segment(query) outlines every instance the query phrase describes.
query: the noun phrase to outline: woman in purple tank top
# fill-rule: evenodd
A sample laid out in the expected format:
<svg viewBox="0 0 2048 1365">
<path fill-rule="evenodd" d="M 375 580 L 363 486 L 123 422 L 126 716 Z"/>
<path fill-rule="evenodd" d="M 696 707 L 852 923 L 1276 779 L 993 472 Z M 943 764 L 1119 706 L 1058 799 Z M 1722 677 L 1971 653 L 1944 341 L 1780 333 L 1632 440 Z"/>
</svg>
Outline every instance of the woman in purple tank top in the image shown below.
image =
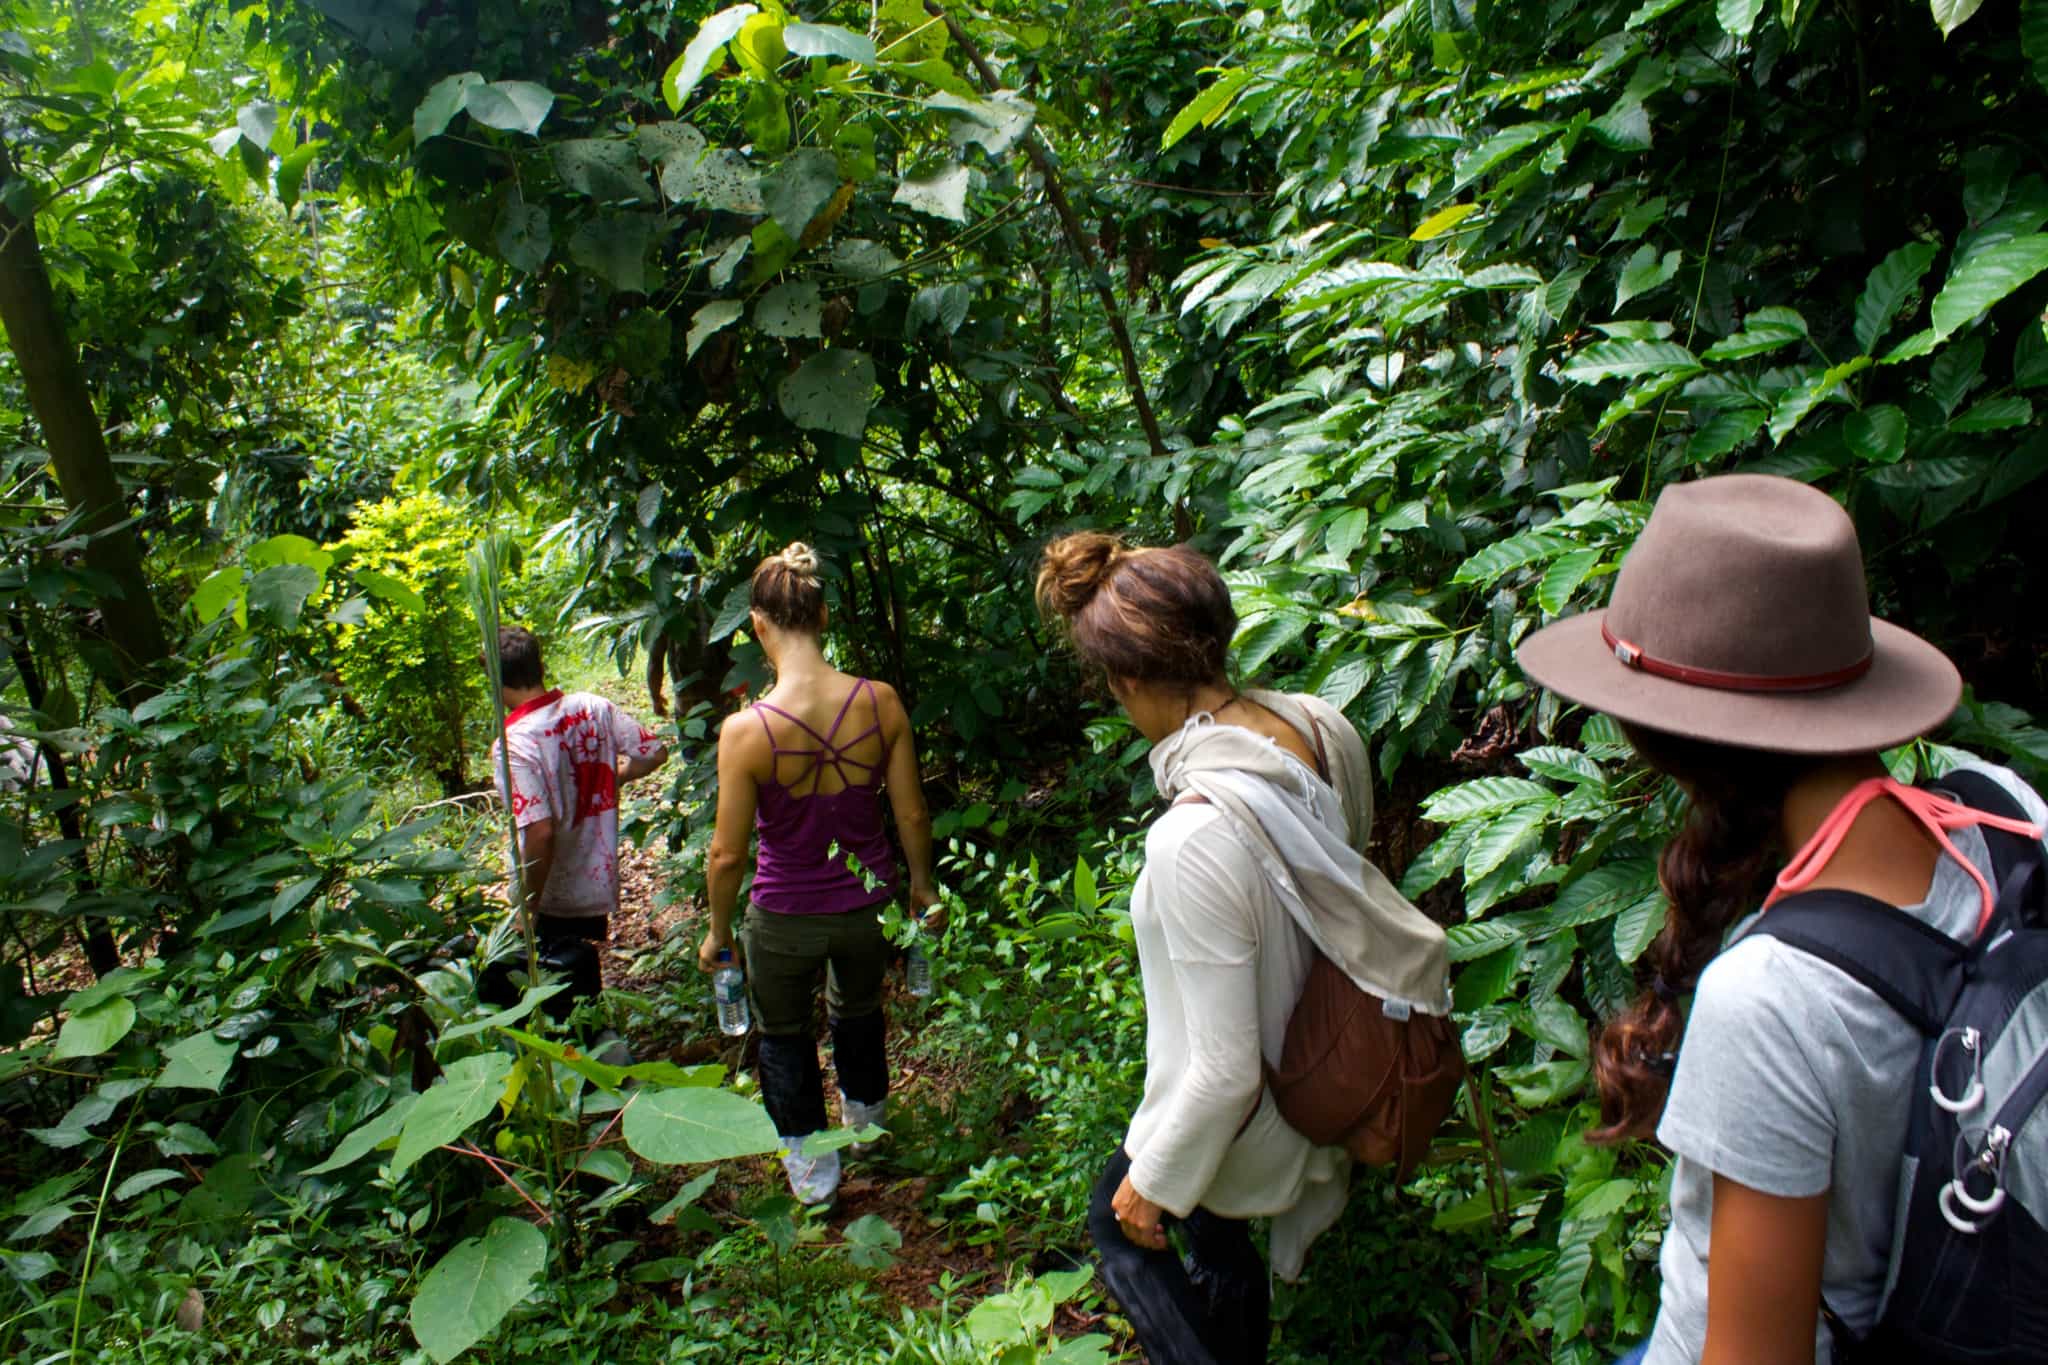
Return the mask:
<svg viewBox="0 0 2048 1365">
<path fill-rule="evenodd" d="M 763 561 L 753 575 L 751 627 L 777 677 L 764 699 L 725 720 L 720 733 L 716 826 L 708 857 L 709 926 L 699 961 L 708 972 L 733 944 L 733 923 L 751 836 L 759 836 L 749 912 L 742 927 L 750 998 L 760 1033 L 760 1083 L 765 1104 L 788 1151 L 784 1160 L 794 1192 L 806 1203 L 822 1203 L 836 1191 L 841 1166 L 838 1151 L 805 1156 L 804 1139 L 828 1127 L 813 1020 L 817 979 L 823 967 L 843 1120 L 853 1128 L 883 1121 L 888 1082 L 881 995 L 891 949 L 881 930 L 880 907 L 900 896 L 935 929 L 931 828 L 907 714 L 893 687 L 834 670 L 820 647 L 827 613 L 816 554 L 800 542 Z M 885 790 L 908 867 L 905 877 L 882 825 L 882 798 Z"/>
</svg>

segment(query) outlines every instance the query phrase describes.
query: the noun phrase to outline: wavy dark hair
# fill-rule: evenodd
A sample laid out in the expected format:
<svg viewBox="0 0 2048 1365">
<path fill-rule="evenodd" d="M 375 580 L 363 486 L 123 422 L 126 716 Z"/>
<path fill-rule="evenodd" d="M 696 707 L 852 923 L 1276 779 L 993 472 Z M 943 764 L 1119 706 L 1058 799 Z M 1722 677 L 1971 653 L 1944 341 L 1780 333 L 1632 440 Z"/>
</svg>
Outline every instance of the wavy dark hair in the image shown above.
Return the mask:
<svg viewBox="0 0 2048 1365">
<path fill-rule="evenodd" d="M 1732 924 L 1761 904 L 1788 852 L 1782 846 L 1782 814 L 1789 789 L 1821 760 L 1705 742 L 1626 723 L 1622 727 L 1638 755 L 1654 770 L 1674 779 L 1689 797 L 1685 822 L 1660 853 L 1659 878 L 1670 908 L 1665 926 L 1638 964 L 1645 988 L 1632 1005 L 1607 1023 L 1593 1047 L 1593 1067 L 1600 1092 L 1602 1127 L 1587 1136 L 1598 1143 L 1650 1136 L 1662 1112 L 1685 1020 L 1677 1002 L 1719 950 Z"/>
</svg>

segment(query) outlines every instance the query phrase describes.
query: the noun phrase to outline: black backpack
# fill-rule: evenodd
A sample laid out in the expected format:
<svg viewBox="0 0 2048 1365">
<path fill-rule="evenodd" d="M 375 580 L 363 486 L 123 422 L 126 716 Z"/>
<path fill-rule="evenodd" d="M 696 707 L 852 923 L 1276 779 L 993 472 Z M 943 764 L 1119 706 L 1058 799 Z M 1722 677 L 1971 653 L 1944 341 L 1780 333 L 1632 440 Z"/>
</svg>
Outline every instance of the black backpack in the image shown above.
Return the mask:
<svg viewBox="0 0 2048 1365">
<path fill-rule="evenodd" d="M 1841 1365 L 1881 1362 L 2039 1362 L 2048 1359 L 2048 1101 L 2048 878 L 2039 841 L 1982 826 L 1993 861 L 1996 902 L 1992 919 L 1975 943 L 1960 943 L 1890 905 L 1857 893 L 1826 889 L 1785 898 L 1751 927 L 1835 965 L 1879 995 L 1925 1038 L 1908 1126 L 1886 1294 L 1876 1329 L 1859 1341 L 1832 1312 L 1826 1314 Z M 2009 792 L 1983 773 L 1961 770 L 1926 784 L 1986 814 L 2028 819 Z"/>
</svg>

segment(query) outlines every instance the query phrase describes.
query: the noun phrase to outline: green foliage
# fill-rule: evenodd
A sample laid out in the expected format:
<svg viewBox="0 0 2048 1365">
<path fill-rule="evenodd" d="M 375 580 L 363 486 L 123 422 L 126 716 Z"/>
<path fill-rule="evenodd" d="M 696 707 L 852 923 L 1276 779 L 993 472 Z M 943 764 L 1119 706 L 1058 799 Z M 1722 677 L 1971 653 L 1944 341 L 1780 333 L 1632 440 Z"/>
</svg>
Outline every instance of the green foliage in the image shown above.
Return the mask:
<svg viewBox="0 0 2048 1365">
<path fill-rule="evenodd" d="M 466 789 L 469 778 L 469 729 L 485 699 L 474 634 L 461 586 L 465 557 L 477 534 L 474 520 L 448 500 L 424 492 L 359 508 L 352 528 L 332 548 L 370 594 L 336 631 L 336 664 L 343 686 L 362 710 L 369 730 L 437 775 L 450 795 Z"/>
</svg>

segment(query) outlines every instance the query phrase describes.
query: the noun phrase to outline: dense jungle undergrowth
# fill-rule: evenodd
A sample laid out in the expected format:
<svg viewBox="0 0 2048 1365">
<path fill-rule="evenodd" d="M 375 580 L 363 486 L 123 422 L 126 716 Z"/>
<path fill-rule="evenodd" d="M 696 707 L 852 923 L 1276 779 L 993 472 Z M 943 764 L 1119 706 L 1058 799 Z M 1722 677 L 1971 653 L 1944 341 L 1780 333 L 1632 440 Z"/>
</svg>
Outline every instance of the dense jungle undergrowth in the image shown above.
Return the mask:
<svg viewBox="0 0 2048 1365">
<path fill-rule="evenodd" d="M 1652 1321 L 1668 1167 L 1654 1146 L 1589 1147 L 1588 1030 L 1625 1000 L 1664 914 L 1650 855 L 1678 809 L 1611 728 L 1529 691 L 1511 651 L 1533 625 L 1595 605 L 1659 488 L 1705 472 L 1767 470 L 1822 486 L 1857 518 L 1878 608 L 1948 648 L 1971 687 L 1948 730 L 1894 756 L 1902 773 L 1942 768 L 1960 747 L 2048 775 L 2042 612 L 2048 369 L 2048 0 L 1161 0 L 701 4 L 669 0 L 14 0 L 0 19 L 0 471 L 0 1123 L 0 1354 L 23 1361 L 1107 1361 L 1133 1352 L 1091 1278 L 1080 1213 L 1138 1095 L 1144 1027 L 1126 911 L 1151 793 L 1140 741 L 1054 646 L 1028 599 L 1037 546 L 1077 525 L 1193 542 L 1223 563 L 1242 615 L 1239 675 L 1326 696 L 1370 737 L 1381 784 L 1380 861 L 1451 933 L 1459 1023 L 1481 1085 L 1407 1184 L 1362 1171 L 1345 1218 L 1276 1301 L 1276 1361 L 1605 1361 Z M 801 537 L 829 561 L 836 657 L 912 702 L 952 909 L 932 998 L 891 997 L 898 1089 L 887 1141 L 823 1213 L 790 1202 L 740 1053 L 722 1047 L 694 958 L 710 806 L 710 696 L 766 677 L 745 627 L 745 575 L 764 552 Z M 669 766 L 628 800 L 628 906 L 605 959 L 611 990 L 568 1026 L 478 1003 L 478 973 L 527 950 L 502 885 L 506 834 L 484 757 L 497 720 L 476 653 L 498 619 L 538 629 L 556 674 L 649 713 L 639 670 L 662 640 L 683 642 Z M 632 1042 L 623 1069 L 585 1054 L 607 1026 Z"/>
</svg>

